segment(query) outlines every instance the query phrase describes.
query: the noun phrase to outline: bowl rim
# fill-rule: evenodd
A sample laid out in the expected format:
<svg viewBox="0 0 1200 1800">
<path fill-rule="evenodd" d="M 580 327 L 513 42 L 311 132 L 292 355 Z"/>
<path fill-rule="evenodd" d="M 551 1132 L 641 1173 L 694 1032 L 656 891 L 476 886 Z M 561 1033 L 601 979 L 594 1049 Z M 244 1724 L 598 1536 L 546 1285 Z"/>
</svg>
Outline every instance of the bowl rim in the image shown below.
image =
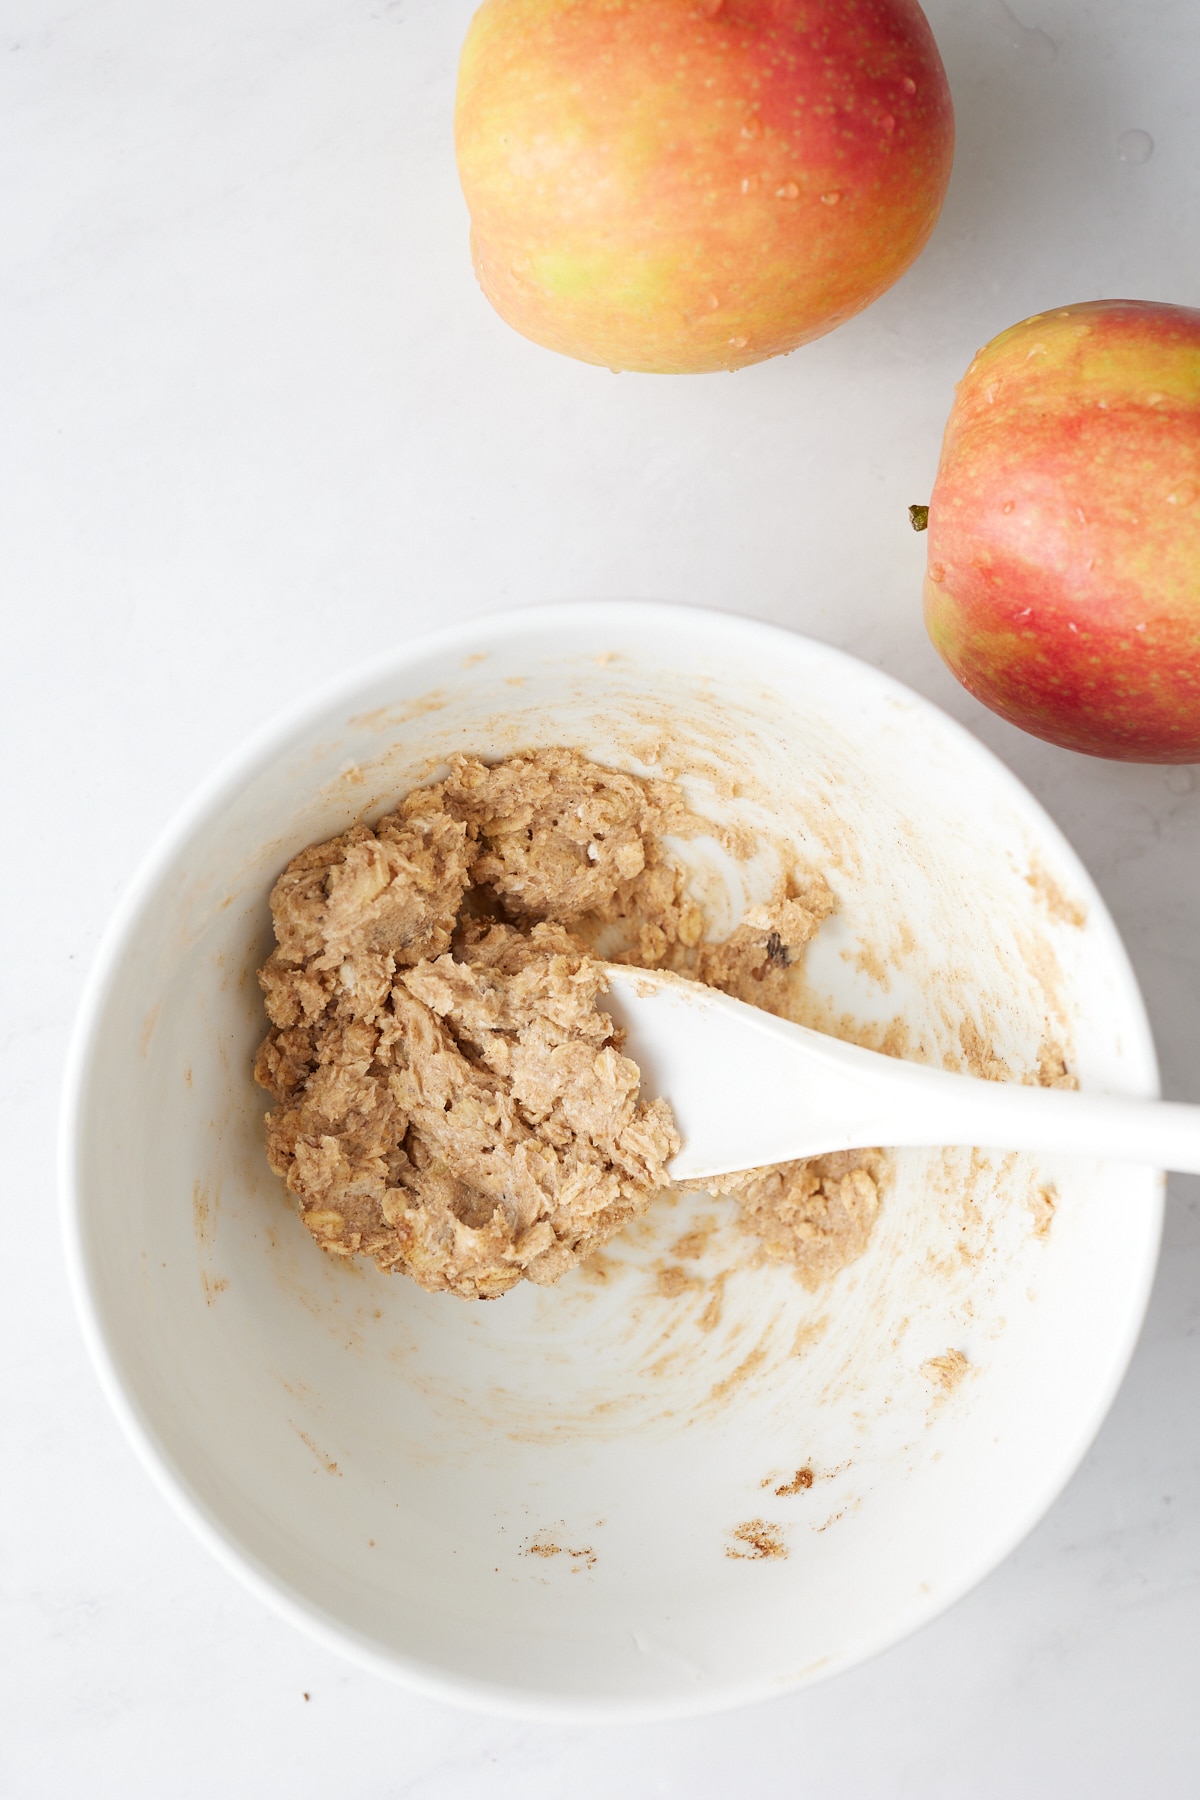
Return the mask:
<svg viewBox="0 0 1200 1800">
<path fill-rule="evenodd" d="M 1089 919 L 1102 931 L 1112 974 L 1122 987 L 1138 1040 L 1130 1052 L 1143 1071 L 1145 1093 L 1160 1093 L 1158 1065 L 1145 1004 L 1124 944 L 1085 865 L 1040 802 L 997 755 L 935 703 L 870 663 L 812 636 L 727 610 L 660 600 L 555 601 L 487 612 L 382 650 L 309 690 L 237 744 L 193 790 L 142 858 L 99 941 L 83 987 L 65 1061 L 57 1147 L 61 1224 L 70 1290 L 86 1347 L 104 1394 L 142 1466 L 165 1499 L 224 1568 L 274 1612 L 324 1647 L 378 1676 L 401 1683 L 430 1699 L 501 1717 L 580 1724 L 645 1723 L 713 1714 L 791 1693 L 860 1666 L 932 1622 L 993 1573 L 1054 1505 L 1091 1448 L 1124 1380 L 1142 1330 L 1158 1263 L 1165 1206 L 1165 1176 L 1160 1170 L 1143 1216 L 1146 1232 L 1124 1332 L 1112 1348 L 1110 1372 L 1075 1434 L 1070 1452 L 1002 1537 L 969 1565 L 957 1583 L 916 1601 L 840 1654 L 810 1669 L 669 1698 L 588 1698 L 550 1694 L 456 1673 L 412 1656 L 388 1651 L 261 1563 L 199 1493 L 159 1437 L 105 1331 L 86 1232 L 87 1170 L 82 1166 L 80 1126 L 90 1068 L 100 1048 L 101 1016 L 144 907 L 197 826 L 315 719 L 379 680 L 431 658 L 513 640 L 534 629 L 603 624 L 612 630 L 690 620 L 711 639 L 735 640 L 743 653 L 759 644 L 768 668 L 783 655 L 801 654 L 873 684 L 879 695 L 934 717 L 943 731 L 1024 809 L 1032 807 L 1087 898 Z"/>
</svg>

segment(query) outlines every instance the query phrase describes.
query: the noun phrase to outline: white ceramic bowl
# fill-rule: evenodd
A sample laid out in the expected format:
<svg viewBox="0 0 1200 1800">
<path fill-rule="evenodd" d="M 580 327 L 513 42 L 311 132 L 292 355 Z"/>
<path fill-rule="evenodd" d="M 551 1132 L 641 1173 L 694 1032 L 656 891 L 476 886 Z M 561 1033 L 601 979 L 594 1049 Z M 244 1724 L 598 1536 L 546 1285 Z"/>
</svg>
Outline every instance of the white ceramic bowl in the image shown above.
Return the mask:
<svg viewBox="0 0 1200 1800">
<path fill-rule="evenodd" d="M 321 1254 L 265 1166 L 251 1056 L 265 1025 L 254 973 L 271 944 L 267 894 L 282 865 L 303 845 L 382 812 L 458 747 L 494 757 L 523 746 L 570 743 L 610 763 L 681 770 L 698 807 L 784 832 L 803 862 L 825 869 L 840 903 L 809 952 L 806 1018 L 845 1030 L 907 1033 L 908 1053 L 940 1060 L 995 1053 L 1015 1076 L 1030 1071 L 1046 1038 L 1064 1045 L 1084 1087 L 1152 1096 L 1157 1075 L 1144 1012 L 1121 945 L 1093 885 L 1055 828 L 1013 777 L 959 727 L 883 675 L 825 646 L 735 617 L 667 606 L 581 603 L 495 616 L 389 653 L 269 728 L 194 799 L 138 878 L 98 958 L 71 1055 L 62 1149 L 69 1253 L 85 1331 L 110 1398 L 152 1474 L 222 1561 L 289 1618 L 364 1664 L 442 1697 L 528 1715 L 627 1718 L 700 1712 L 774 1694 L 852 1665 L 926 1622 L 995 1566 L 1046 1509 L 1081 1459 L 1120 1383 L 1144 1312 L 1160 1234 L 1162 1178 L 1153 1171 L 934 1150 L 898 1155 L 868 1252 L 824 1291 L 808 1294 L 784 1268 L 757 1265 L 729 1201 L 666 1199 L 593 1271 L 474 1306 Z M 672 1246 L 707 1221 L 708 1254 L 688 1260 Z M 786 1555 L 747 1555 L 759 1528 L 763 1520 Z"/>
</svg>

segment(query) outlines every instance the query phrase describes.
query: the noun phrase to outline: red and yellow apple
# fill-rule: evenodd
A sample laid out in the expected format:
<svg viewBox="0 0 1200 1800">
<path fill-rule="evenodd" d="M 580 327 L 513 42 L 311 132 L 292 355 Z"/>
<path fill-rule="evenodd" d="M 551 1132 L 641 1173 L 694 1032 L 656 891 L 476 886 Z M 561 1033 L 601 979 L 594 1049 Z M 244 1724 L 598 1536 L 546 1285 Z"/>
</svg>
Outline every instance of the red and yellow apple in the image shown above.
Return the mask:
<svg viewBox="0 0 1200 1800">
<path fill-rule="evenodd" d="M 461 56 L 455 119 L 457 163 L 472 222 L 472 254 L 481 288 L 502 317 L 527 338 L 576 358 L 618 369 L 677 373 L 736 368 L 788 351 L 840 325 L 883 293 L 919 254 L 939 214 L 953 159 L 953 115 L 946 77 L 929 26 L 915 0 L 485 0 L 473 18 Z"/>
<path fill-rule="evenodd" d="M 1037 737 L 1092 755 L 1140 762 L 1200 762 L 1200 312 L 1160 303 L 1112 300 L 1076 305 L 1034 316 L 1002 333 L 979 352 L 957 389 L 929 507 L 925 616 L 932 642 L 959 680 L 985 705 Z"/>
</svg>

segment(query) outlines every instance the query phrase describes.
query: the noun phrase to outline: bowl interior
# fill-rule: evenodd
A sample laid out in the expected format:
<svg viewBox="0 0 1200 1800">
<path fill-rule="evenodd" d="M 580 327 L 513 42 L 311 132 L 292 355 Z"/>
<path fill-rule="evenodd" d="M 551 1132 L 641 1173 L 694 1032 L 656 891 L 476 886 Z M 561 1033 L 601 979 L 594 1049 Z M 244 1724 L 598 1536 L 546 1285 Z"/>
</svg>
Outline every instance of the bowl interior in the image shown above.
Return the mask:
<svg viewBox="0 0 1200 1800">
<path fill-rule="evenodd" d="M 263 1097 L 248 1072 L 264 1023 L 255 971 L 271 946 L 267 893 L 286 859 L 307 843 L 379 814 L 461 748 L 492 758 L 529 745 L 574 744 L 599 760 L 680 777 L 699 811 L 748 822 L 827 875 L 839 905 L 810 949 L 800 1017 L 920 1059 L 1029 1077 L 1057 1046 L 1087 1088 L 1152 1094 L 1155 1068 L 1141 1004 L 1111 923 L 1079 864 L 1033 801 L 993 759 L 936 711 L 858 662 L 786 633 L 692 610 L 613 606 L 550 609 L 492 620 L 392 658 L 250 750 L 192 809 L 138 885 L 105 955 L 79 1039 L 69 1151 L 77 1270 L 92 1337 L 114 1398 L 155 1470 L 216 1549 L 275 1603 L 361 1658 L 441 1693 L 534 1712 L 671 1713 L 747 1700 L 846 1666 L 903 1635 L 985 1574 L 1044 1510 L 1083 1454 L 1121 1376 L 1142 1316 L 1157 1247 L 1162 1182 L 1152 1171 L 941 1149 L 896 1154 L 868 1252 L 825 1289 L 810 1294 L 782 1267 L 761 1263 L 729 1200 L 669 1195 L 595 1264 L 546 1291 L 523 1286 L 497 1303 L 471 1305 L 321 1254 L 263 1161 Z M 770 882 L 767 848 L 743 870 L 719 870 L 731 911 Z M 716 871 L 717 848 L 690 852 Z"/>
</svg>

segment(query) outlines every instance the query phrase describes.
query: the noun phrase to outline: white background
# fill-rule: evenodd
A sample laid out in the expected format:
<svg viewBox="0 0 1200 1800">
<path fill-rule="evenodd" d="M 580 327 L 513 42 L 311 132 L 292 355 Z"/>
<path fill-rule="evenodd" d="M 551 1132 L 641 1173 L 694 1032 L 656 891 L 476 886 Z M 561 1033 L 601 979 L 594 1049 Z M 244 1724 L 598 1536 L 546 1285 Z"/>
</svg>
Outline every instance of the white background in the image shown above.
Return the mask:
<svg viewBox="0 0 1200 1800">
<path fill-rule="evenodd" d="M 577 1730 L 493 1721 L 423 1701 L 345 1665 L 277 1621 L 211 1562 L 150 1486 L 108 1415 L 76 1334 L 59 1249 L 52 1147 L 60 1068 L 80 984 L 105 921 L 136 862 L 190 789 L 233 744 L 321 677 L 428 627 L 528 599 L 625 596 L 678 598 L 758 615 L 838 644 L 907 681 L 975 729 L 1037 792 L 1087 860 L 1125 935 L 1152 1012 L 1168 1095 L 1200 1101 L 1200 787 L 1191 771 L 1104 765 L 1035 743 L 979 710 L 935 660 L 919 619 L 923 542 L 908 531 L 906 503 L 928 497 L 953 384 L 978 344 L 1031 310 L 1109 295 L 1200 302 L 1200 11 L 1193 0 L 1013 0 L 933 0 L 928 8 L 956 97 L 960 148 L 946 212 L 925 257 L 872 311 L 813 347 L 731 377 L 616 377 L 528 346 L 493 317 L 472 281 L 449 135 L 454 69 L 472 0 L 4 0 L 0 14 L 0 582 L 4 615 L 3 1147 L 5 1248 L 0 1299 L 0 1794 L 17 1797 L 430 1800 L 782 1796 L 1172 1800 L 1200 1790 L 1200 1183 L 1172 1183 L 1164 1256 L 1143 1341 L 1108 1424 L 1066 1495 L 1009 1563 L 946 1617 L 861 1671 L 757 1710 L 680 1725 Z M 1129 160 L 1131 130 L 1154 138 L 1149 160 Z"/>
</svg>

